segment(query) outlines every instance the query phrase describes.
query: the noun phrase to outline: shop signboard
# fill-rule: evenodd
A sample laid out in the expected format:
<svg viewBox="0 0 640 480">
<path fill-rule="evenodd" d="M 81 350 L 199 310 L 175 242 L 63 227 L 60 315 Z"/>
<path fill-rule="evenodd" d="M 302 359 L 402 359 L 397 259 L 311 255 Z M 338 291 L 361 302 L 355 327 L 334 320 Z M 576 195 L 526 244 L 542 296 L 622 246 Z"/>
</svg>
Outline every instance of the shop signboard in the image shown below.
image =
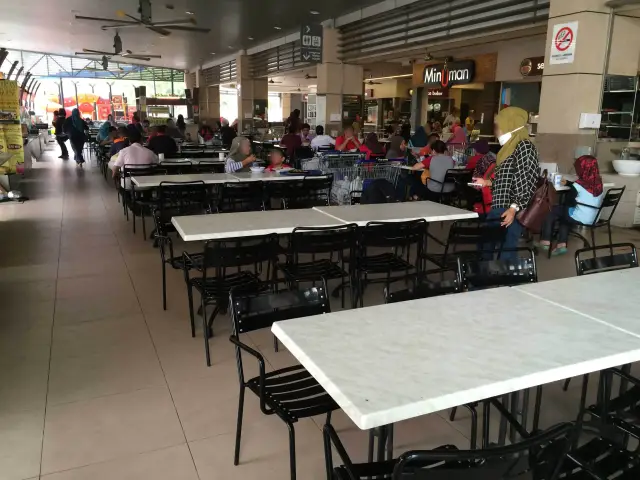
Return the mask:
<svg viewBox="0 0 640 480">
<path fill-rule="evenodd" d="M 473 82 L 475 75 L 475 62 L 472 60 L 465 60 L 425 66 L 423 77 L 425 86 L 439 88 L 448 88 L 457 85 L 468 84 Z"/>
<path fill-rule="evenodd" d="M 24 164 L 24 153 L 22 131 L 22 127 L 20 123 L 20 96 L 19 87 L 17 81 L 9 80 L 0 80 L 0 153 L 2 160 L 0 163 L 0 174 L 16 173 L 18 164 Z"/>
<path fill-rule="evenodd" d="M 447 90 L 443 89 L 428 89 L 428 97 L 437 97 L 435 98 L 442 97 L 446 97 L 447 95 Z"/>
<path fill-rule="evenodd" d="M 306 25 L 303 25 L 301 31 L 301 40 L 300 61 L 305 62 L 322 63 L 323 35 L 323 26 L 319 24 L 310 24 Z"/>
<path fill-rule="evenodd" d="M 574 62 L 578 30 L 578 22 L 568 22 L 554 25 L 553 29 L 550 56 L 550 64 L 570 64 Z"/>
<path fill-rule="evenodd" d="M 525 77 L 530 76 L 541 76 L 543 72 L 544 68 L 544 57 L 534 57 L 530 58 L 527 58 L 522 61 L 520 65 L 520 71 L 521 75 Z"/>
</svg>

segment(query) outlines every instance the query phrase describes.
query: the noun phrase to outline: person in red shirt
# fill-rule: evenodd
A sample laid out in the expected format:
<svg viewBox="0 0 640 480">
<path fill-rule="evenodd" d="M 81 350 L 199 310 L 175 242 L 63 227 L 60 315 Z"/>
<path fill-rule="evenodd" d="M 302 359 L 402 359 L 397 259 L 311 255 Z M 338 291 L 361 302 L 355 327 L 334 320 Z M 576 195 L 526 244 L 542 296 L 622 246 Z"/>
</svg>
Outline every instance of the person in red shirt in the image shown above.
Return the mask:
<svg viewBox="0 0 640 480">
<path fill-rule="evenodd" d="M 296 133 L 295 126 L 291 125 L 288 130 L 288 133 L 283 136 L 280 143 L 286 150 L 287 157 L 292 159 L 295 153 L 296 149 L 302 146 L 302 140 L 300 136 Z"/>
<path fill-rule="evenodd" d="M 271 151 L 270 156 L 270 165 L 264 169 L 267 171 L 275 171 L 280 170 L 284 168 L 292 168 L 289 164 L 285 163 L 285 158 L 284 154 L 281 150 L 276 148 Z"/>
<path fill-rule="evenodd" d="M 336 140 L 336 151 L 347 151 L 358 150 L 362 146 L 355 135 L 353 127 L 347 124 L 344 129 L 343 135 L 339 136 Z"/>
</svg>

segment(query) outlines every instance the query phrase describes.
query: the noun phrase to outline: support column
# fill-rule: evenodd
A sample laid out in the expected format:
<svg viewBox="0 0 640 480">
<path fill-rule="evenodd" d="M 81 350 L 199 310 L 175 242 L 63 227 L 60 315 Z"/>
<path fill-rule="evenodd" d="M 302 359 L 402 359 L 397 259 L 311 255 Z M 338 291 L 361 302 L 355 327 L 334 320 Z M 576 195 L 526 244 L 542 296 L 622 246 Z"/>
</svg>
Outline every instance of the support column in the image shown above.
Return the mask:
<svg viewBox="0 0 640 480">
<path fill-rule="evenodd" d="M 208 86 L 200 89 L 200 117 L 204 119 L 211 120 L 210 125 L 214 120 L 218 120 L 220 116 L 220 93 L 219 86 Z"/>
<path fill-rule="evenodd" d="M 334 135 L 342 130 L 344 118 L 343 113 L 343 95 L 359 95 L 364 97 L 363 71 L 362 66 L 345 64 L 339 61 L 337 56 L 338 48 L 338 30 L 324 26 L 323 63 L 317 65 L 317 74 L 318 78 L 316 103 L 317 107 L 317 125 L 324 125 L 326 133 Z"/>
<path fill-rule="evenodd" d="M 238 108 L 238 131 L 240 132 L 252 126 L 254 117 L 260 117 L 267 121 L 268 101 L 268 77 L 253 79 L 249 66 L 249 57 L 243 54 L 238 56 L 237 61 Z"/>
<path fill-rule="evenodd" d="M 573 164 L 575 150 L 579 147 L 590 147 L 593 154 L 598 156 L 601 168 L 606 171 L 610 167 L 611 149 L 628 142 L 597 142 L 597 130 L 578 128 L 580 113 L 600 113 L 603 86 L 605 74 L 636 76 L 638 72 L 638 61 L 640 54 L 640 19 L 628 16 L 614 15 L 611 9 L 605 6 L 607 0 L 552 0 L 547 32 L 546 53 L 540 104 L 540 112 L 536 142 L 542 162 L 557 162 L 561 172 L 568 172 Z M 571 22 L 579 22 L 574 62 L 569 64 L 551 65 L 550 60 L 554 26 Z"/>
</svg>

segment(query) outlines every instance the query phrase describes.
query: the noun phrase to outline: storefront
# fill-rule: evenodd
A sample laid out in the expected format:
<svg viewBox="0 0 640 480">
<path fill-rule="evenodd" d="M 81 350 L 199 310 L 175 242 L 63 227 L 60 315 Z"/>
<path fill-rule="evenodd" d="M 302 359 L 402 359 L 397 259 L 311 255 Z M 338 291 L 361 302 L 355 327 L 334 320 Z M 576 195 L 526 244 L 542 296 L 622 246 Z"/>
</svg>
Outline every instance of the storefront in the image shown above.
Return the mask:
<svg viewBox="0 0 640 480">
<path fill-rule="evenodd" d="M 415 90 L 413 112 L 414 125 L 420 125 L 430 121 L 443 121 L 449 113 L 456 109 L 463 122 L 470 114 L 474 117 L 479 134 L 492 135 L 494 119 L 499 107 L 500 85 L 496 80 L 497 53 L 492 53 L 465 58 L 458 58 L 414 64 L 413 73 L 413 85 Z"/>
</svg>

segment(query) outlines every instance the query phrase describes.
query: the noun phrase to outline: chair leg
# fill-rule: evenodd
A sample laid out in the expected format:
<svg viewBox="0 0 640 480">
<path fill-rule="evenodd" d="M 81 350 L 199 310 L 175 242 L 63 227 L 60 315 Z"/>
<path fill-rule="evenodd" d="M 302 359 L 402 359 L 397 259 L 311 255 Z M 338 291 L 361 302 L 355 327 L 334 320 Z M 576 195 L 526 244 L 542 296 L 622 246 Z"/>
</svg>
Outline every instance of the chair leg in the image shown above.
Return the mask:
<svg viewBox="0 0 640 480">
<path fill-rule="evenodd" d="M 590 228 L 592 243 L 591 248 L 592 246 L 594 257 L 596 256 L 595 248 L 596 246 L 595 234 L 595 230 L 594 228 Z"/>
<path fill-rule="evenodd" d="M 607 225 L 608 231 L 609 245 L 611 245 L 613 244 L 612 239 L 611 225 L 609 222 Z M 614 256 L 613 255 L 613 250 L 614 249 L 610 248 L 610 255 Z"/>
<path fill-rule="evenodd" d="M 327 478 L 327 480 L 333 480 L 333 460 L 332 455 L 331 440 L 327 434 L 323 434 L 323 439 L 325 459 L 325 463 Z M 327 422 L 327 424 L 330 424 L 330 413 L 329 411 Z"/>
<path fill-rule="evenodd" d="M 292 423 L 287 422 L 287 426 L 289 431 L 289 436 L 290 458 L 290 476 L 291 480 L 296 480 L 296 463 L 295 440 L 295 432 L 294 427 Z"/>
<path fill-rule="evenodd" d="M 241 441 L 242 426 L 243 418 L 244 401 L 245 385 L 240 386 L 239 398 L 238 411 L 237 415 L 236 438 L 234 457 L 234 464 L 236 467 L 239 463 L 239 460 Z"/>
<path fill-rule="evenodd" d="M 470 449 L 475 451 L 477 444 L 477 440 L 478 422 L 477 411 L 475 407 L 468 405 L 467 407 L 471 414 L 471 430 Z"/>
<path fill-rule="evenodd" d="M 166 290 L 166 264 L 163 260 L 162 265 L 162 294 L 163 310 L 167 311 Z"/>
<path fill-rule="evenodd" d="M 457 407 L 455 407 L 451 409 L 450 416 L 450 421 L 455 421 L 456 411 L 457 413 Z"/>
<path fill-rule="evenodd" d="M 145 241 L 147 237 L 146 234 L 146 225 L 144 211 L 144 207 L 141 212 L 141 218 L 142 226 L 143 238 Z"/>
<path fill-rule="evenodd" d="M 194 317 L 193 298 L 193 291 L 192 287 L 188 282 L 187 284 L 187 288 L 189 307 L 191 334 L 193 339 L 195 336 L 195 321 Z"/>
<path fill-rule="evenodd" d="M 564 383 L 563 387 L 563 391 L 565 391 L 565 393 L 568 389 L 571 381 L 571 378 L 567 378 Z"/>
<path fill-rule="evenodd" d="M 202 307 L 203 313 L 202 318 L 203 332 L 203 336 L 205 344 L 205 348 L 206 362 L 207 366 L 211 366 L 210 350 L 209 341 L 208 328 L 208 324 L 206 314 L 206 308 L 205 301 L 203 296 L 201 301 L 202 303 Z"/>
</svg>

